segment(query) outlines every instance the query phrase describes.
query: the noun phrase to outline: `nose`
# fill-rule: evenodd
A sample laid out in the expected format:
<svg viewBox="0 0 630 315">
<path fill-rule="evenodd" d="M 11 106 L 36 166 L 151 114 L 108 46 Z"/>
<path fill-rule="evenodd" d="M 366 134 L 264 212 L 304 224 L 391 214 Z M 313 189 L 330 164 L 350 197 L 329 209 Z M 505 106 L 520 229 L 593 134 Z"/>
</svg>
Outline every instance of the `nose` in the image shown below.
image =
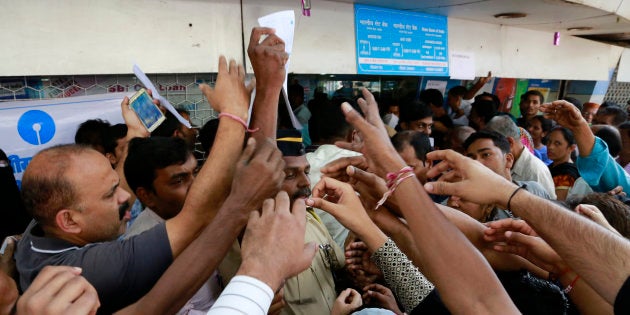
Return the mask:
<svg viewBox="0 0 630 315">
<path fill-rule="evenodd" d="M 125 202 L 129 201 L 130 197 L 131 196 L 129 192 L 126 191 L 126 190 L 119 187 L 117 188 L 120 190 L 119 199 L 118 197 L 119 204 L 125 203 Z"/>
</svg>

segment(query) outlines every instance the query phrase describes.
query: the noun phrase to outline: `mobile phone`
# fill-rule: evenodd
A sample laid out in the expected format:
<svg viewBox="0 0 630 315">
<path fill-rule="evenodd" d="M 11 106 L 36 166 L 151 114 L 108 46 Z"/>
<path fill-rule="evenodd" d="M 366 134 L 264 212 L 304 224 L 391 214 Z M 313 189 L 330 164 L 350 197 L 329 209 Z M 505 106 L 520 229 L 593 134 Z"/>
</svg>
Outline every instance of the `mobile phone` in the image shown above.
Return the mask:
<svg viewBox="0 0 630 315">
<path fill-rule="evenodd" d="M 157 106 L 153 103 L 151 98 L 148 94 L 144 88 L 142 88 L 131 97 L 130 101 L 130 105 L 131 109 L 135 112 L 142 123 L 147 129 L 149 132 L 153 132 L 165 119 L 164 115 Z"/>
</svg>

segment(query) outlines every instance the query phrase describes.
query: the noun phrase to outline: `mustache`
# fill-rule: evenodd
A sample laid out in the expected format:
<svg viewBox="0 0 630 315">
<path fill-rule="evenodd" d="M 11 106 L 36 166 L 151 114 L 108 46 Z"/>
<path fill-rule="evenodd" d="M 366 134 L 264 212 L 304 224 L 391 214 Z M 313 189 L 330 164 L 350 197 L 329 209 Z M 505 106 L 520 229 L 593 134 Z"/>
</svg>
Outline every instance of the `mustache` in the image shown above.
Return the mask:
<svg viewBox="0 0 630 315">
<path fill-rule="evenodd" d="M 309 197 L 311 194 L 312 193 L 310 187 L 300 188 L 296 193 L 293 194 L 292 199 L 296 199 L 300 197 Z"/>
<path fill-rule="evenodd" d="M 126 211 L 128 210 L 130 206 L 128 201 L 125 202 L 119 206 L 119 220 L 122 220 L 124 216 Z"/>
</svg>

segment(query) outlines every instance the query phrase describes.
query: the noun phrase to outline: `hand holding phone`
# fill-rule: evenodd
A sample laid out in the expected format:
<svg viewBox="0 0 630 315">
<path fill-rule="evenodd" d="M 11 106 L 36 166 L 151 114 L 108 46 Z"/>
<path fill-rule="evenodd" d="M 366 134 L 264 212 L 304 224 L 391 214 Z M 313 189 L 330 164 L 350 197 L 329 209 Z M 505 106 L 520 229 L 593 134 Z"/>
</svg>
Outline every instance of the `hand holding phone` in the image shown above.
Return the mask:
<svg viewBox="0 0 630 315">
<path fill-rule="evenodd" d="M 149 132 L 153 132 L 165 119 L 164 115 L 157 106 L 153 103 L 151 98 L 148 94 L 146 90 L 143 88 L 133 95 L 130 100 L 129 105 L 131 109 L 135 112 L 142 123 L 147 129 Z"/>
</svg>

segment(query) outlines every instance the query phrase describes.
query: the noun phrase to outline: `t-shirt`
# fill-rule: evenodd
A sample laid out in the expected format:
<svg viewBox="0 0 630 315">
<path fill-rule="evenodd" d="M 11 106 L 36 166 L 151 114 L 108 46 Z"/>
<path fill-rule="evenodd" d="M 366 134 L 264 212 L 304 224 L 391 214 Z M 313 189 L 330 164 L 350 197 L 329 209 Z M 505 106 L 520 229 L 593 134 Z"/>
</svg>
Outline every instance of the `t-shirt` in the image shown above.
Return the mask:
<svg viewBox="0 0 630 315">
<path fill-rule="evenodd" d="M 98 294 L 101 305 L 98 313 L 112 313 L 135 302 L 149 291 L 173 261 L 172 253 L 166 229 L 164 224 L 160 224 L 140 235 L 124 240 L 88 244 L 84 246 L 78 246 L 63 240 L 44 236 L 39 225 L 34 220 L 29 226 L 18 244 L 15 256 L 16 264 L 20 277 L 20 285 L 22 290 L 26 290 L 41 270 L 48 265 L 63 265 L 81 267 L 83 276 L 94 286 Z"/>
</svg>

